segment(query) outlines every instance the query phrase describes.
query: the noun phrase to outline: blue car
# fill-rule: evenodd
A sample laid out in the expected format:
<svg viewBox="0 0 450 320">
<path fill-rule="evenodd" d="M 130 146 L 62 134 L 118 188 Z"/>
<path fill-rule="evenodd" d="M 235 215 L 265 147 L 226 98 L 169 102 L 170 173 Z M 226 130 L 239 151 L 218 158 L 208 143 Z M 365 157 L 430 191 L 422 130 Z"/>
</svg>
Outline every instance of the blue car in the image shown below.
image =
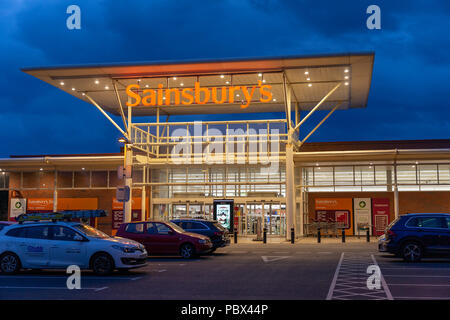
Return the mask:
<svg viewBox="0 0 450 320">
<path fill-rule="evenodd" d="M 186 218 L 182 219 L 176 219 L 171 221 L 186 231 L 203 235 L 207 236 L 210 238 L 213 245 L 211 252 L 215 251 L 218 248 L 227 246 L 230 244 L 229 233 L 227 229 L 221 226 L 218 222 L 214 220 L 198 219 L 193 219 Z"/>
<path fill-rule="evenodd" d="M 403 258 L 405 261 L 412 262 L 420 261 L 422 257 L 426 256 L 441 255 L 450 256 L 450 214 L 440 213 L 424 213 L 420 214 L 416 213 L 401 216 L 392 222 L 387 228 L 384 236 L 380 237 L 378 245 L 380 252 L 387 252 Z"/>
</svg>

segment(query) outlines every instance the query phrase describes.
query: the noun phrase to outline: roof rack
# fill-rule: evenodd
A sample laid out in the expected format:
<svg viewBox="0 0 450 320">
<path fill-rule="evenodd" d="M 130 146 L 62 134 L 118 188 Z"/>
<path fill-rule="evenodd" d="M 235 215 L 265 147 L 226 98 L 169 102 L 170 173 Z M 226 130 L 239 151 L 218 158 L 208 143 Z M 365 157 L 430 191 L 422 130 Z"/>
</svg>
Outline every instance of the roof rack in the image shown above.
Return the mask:
<svg viewBox="0 0 450 320">
<path fill-rule="evenodd" d="M 22 214 L 14 219 L 20 224 L 26 221 L 32 221 L 37 222 L 43 220 L 50 220 L 54 222 L 59 221 L 69 221 L 72 219 L 85 219 L 90 218 L 103 217 L 107 216 L 107 212 L 104 210 L 69 210 L 65 211 L 54 212 L 38 213 L 34 213 Z"/>
</svg>

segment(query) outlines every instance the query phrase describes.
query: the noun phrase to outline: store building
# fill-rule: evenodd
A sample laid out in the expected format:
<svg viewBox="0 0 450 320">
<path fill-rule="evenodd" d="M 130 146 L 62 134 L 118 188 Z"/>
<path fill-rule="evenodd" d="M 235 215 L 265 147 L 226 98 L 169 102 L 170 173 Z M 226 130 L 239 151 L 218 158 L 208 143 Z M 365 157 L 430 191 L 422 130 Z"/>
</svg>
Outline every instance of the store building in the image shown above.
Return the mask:
<svg viewBox="0 0 450 320">
<path fill-rule="evenodd" d="M 297 237 L 313 233 L 318 223 L 333 222 L 335 227 L 344 227 L 348 235 L 358 234 L 368 224 L 375 235 L 396 216 L 409 212 L 450 212 L 450 140 L 310 143 L 305 141 L 336 111 L 366 107 L 370 86 L 374 57 L 373 53 L 325 56 L 187 62 L 171 63 L 167 62 L 71 67 L 23 69 L 27 73 L 94 105 L 123 134 L 125 144 L 122 153 L 89 155 L 18 156 L 0 160 L 0 185 L 10 218 L 22 212 L 74 209 L 106 209 L 111 215 L 90 222 L 110 234 L 123 221 L 146 219 L 170 219 L 183 216 L 212 218 L 214 199 L 234 199 L 236 229 L 243 235 L 259 234 L 264 226 L 269 234 L 290 237 L 290 229 L 294 228 Z M 311 132 L 299 134 L 303 124 L 316 110 L 329 110 L 328 114 Z M 132 199 L 123 203 L 115 200 L 117 186 L 130 187 Z M 201 121 L 203 114 L 231 114 L 234 121 Z M 259 120 L 260 112 L 285 112 L 281 119 Z M 191 115 L 196 121 L 184 122 L 170 122 L 170 115 Z M 241 113 L 253 113 L 255 121 L 238 119 Z M 129 175 L 118 177 L 118 166 L 123 166 Z M 147 116 L 157 117 L 155 122 L 137 122 Z M 121 116 L 120 125 L 111 118 L 110 114 Z"/>
</svg>

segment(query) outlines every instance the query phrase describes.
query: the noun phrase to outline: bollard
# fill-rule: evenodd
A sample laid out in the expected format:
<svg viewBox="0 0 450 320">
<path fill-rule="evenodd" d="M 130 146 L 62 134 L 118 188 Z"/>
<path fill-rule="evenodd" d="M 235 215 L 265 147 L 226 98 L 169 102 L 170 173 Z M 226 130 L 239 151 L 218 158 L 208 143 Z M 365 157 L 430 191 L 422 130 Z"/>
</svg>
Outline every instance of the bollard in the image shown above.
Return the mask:
<svg viewBox="0 0 450 320">
<path fill-rule="evenodd" d="M 234 243 L 237 244 L 237 230 L 235 230 L 234 233 Z"/>
<path fill-rule="evenodd" d="M 318 228 L 317 238 L 317 242 L 320 243 L 321 241 L 321 235 L 320 228 Z"/>
<path fill-rule="evenodd" d="M 294 228 L 291 228 L 291 243 L 294 244 L 295 242 L 295 235 Z"/>
<path fill-rule="evenodd" d="M 366 231 L 366 241 L 369 242 L 370 242 L 370 232 L 369 227 Z"/>
<path fill-rule="evenodd" d="M 267 243 L 267 230 L 265 227 L 263 230 L 263 242 L 264 244 Z"/>
<path fill-rule="evenodd" d="M 345 243 L 345 230 L 346 229 L 342 228 L 342 243 Z"/>
</svg>

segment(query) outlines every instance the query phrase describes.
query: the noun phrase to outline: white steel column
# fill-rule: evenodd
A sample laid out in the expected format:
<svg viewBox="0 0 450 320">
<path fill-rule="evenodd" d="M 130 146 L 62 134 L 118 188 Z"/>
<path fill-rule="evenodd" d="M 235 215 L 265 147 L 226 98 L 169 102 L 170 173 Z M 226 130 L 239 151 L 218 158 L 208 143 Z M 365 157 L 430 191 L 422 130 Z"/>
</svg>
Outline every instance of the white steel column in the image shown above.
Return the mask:
<svg viewBox="0 0 450 320">
<path fill-rule="evenodd" d="M 146 220 L 146 186 L 144 185 L 142 186 L 141 201 L 141 220 Z M 143 177 L 142 178 L 144 183 L 146 180 L 146 171 L 147 169 L 144 165 L 143 170 L 143 174 L 142 172 Z"/>
<path fill-rule="evenodd" d="M 57 186 L 57 170 L 55 170 L 54 173 L 54 182 L 53 199 L 53 212 L 57 212 L 58 195 Z"/>
<path fill-rule="evenodd" d="M 125 178 L 125 186 L 129 186 L 130 193 L 129 200 L 124 203 L 124 222 L 126 223 L 131 221 L 132 211 L 132 181 L 131 175 L 127 175 Z M 125 162 L 124 166 L 128 173 L 128 170 L 132 170 L 133 152 L 131 144 L 127 143 L 124 147 L 124 153 L 125 151 L 124 159 L 125 157 Z M 131 127 L 132 120 L 131 107 L 128 107 L 128 126 L 127 131 L 129 142 L 132 142 Z"/>
<path fill-rule="evenodd" d="M 291 139 L 292 133 L 290 129 L 289 140 L 290 142 L 286 146 L 286 239 L 289 240 L 291 239 L 291 230 L 294 226 L 295 202 L 295 189 L 294 176 L 293 145 Z"/>
<path fill-rule="evenodd" d="M 397 181 L 397 165 L 398 164 L 394 163 L 394 210 L 395 218 L 398 218 L 399 216 L 399 197 Z"/>
</svg>

